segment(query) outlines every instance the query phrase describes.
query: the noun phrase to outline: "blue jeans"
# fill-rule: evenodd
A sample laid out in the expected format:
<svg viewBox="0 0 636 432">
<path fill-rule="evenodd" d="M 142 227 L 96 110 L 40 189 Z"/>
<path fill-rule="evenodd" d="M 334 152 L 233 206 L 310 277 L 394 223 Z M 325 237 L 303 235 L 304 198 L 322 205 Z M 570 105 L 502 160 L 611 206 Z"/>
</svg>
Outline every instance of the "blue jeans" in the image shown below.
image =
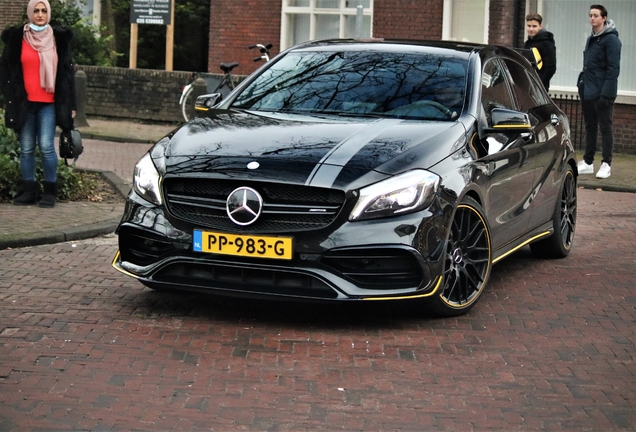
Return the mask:
<svg viewBox="0 0 636 432">
<path fill-rule="evenodd" d="M 56 182 L 57 176 L 58 157 L 55 148 L 55 130 L 56 126 L 55 107 L 53 103 L 37 103 L 29 102 L 27 112 L 25 126 L 19 131 L 20 153 L 20 165 L 23 181 L 35 181 L 36 168 L 35 153 L 36 145 L 39 146 L 42 162 L 44 174 L 44 181 L 49 182 Z"/>
</svg>

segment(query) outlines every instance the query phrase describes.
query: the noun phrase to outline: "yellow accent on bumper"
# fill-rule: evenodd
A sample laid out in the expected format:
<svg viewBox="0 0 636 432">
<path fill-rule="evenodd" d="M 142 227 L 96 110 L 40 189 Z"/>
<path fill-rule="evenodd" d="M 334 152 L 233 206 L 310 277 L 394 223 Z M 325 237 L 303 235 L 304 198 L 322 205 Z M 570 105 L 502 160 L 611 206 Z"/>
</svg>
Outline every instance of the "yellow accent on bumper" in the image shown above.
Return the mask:
<svg viewBox="0 0 636 432">
<path fill-rule="evenodd" d="M 377 300 L 400 300 L 413 299 L 429 297 L 434 295 L 437 291 L 441 285 L 442 277 L 438 277 L 437 283 L 434 289 L 429 293 L 403 296 L 385 297 L 372 297 L 362 299 L 364 300 L 368 300 L 372 301 Z"/>
</svg>

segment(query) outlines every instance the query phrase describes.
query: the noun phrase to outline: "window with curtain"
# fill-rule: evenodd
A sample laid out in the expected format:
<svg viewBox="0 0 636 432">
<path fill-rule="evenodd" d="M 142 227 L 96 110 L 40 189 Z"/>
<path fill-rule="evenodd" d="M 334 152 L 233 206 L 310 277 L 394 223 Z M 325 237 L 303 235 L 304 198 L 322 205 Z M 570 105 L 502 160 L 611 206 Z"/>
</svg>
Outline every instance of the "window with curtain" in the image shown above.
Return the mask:
<svg viewBox="0 0 636 432">
<path fill-rule="evenodd" d="M 489 0 L 444 0 L 444 8 L 443 33 L 442 38 L 445 40 L 460 41 L 478 43 L 488 43 L 488 35 Z"/>
<path fill-rule="evenodd" d="M 540 3 L 540 12 L 544 19 L 543 24 L 544 28 L 554 34 L 557 51 L 557 71 L 551 82 L 551 91 L 576 91 L 576 80 L 583 66 L 583 53 L 587 38 L 591 33 L 591 28 L 588 17 L 590 5 L 594 3 L 587 0 L 545 0 Z M 636 97 L 636 40 L 636 1 L 614 0 L 605 0 L 601 3 L 608 11 L 608 18 L 613 20 L 622 43 L 621 60 L 621 68 L 618 83 L 619 96 Z"/>
<path fill-rule="evenodd" d="M 282 13 L 281 49 L 285 49 L 296 44 L 310 40 L 332 38 L 346 38 L 359 36 L 370 37 L 372 33 L 373 0 L 283 0 Z M 358 6 L 361 6 L 362 13 L 361 20 L 358 16 Z"/>
</svg>

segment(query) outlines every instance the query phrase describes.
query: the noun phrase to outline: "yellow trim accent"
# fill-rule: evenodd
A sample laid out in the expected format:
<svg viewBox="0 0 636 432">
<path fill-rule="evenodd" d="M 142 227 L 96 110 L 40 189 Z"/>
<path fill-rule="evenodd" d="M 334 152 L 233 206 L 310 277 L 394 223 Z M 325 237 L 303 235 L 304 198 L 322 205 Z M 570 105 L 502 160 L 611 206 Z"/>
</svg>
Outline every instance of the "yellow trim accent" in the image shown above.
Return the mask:
<svg viewBox="0 0 636 432">
<path fill-rule="evenodd" d="M 117 270 L 118 271 L 124 274 L 132 277 L 136 279 L 140 278 L 139 277 L 127 271 L 116 265 L 116 262 L 120 256 L 120 251 L 118 250 L 111 264 L 111 266 Z"/>
<path fill-rule="evenodd" d="M 472 149 L 474 154 L 475 154 L 475 158 L 479 158 L 479 154 L 474 144 L 475 138 L 477 137 L 477 133 L 475 132 L 472 136 L 469 142 L 469 147 Z"/>
<path fill-rule="evenodd" d="M 537 239 L 543 237 L 550 234 L 549 230 L 544 232 L 539 234 L 527 240 L 521 244 L 507 252 L 501 256 L 493 260 L 493 264 L 513 253 L 522 247 L 523 247 L 528 244 Z"/>
<path fill-rule="evenodd" d="M 537 47 L 532 47 L 531 49 L 534 55 L 538 70 L 541 70 L 543 66 L 543 63 L 542 58 Z"/>
<path fill-rule="evenodd" d="M 208 111 L 209 109 L 210 108 L 204 107 L 200 107 L 195 105 L 195 110 L 202 111 Z"/>
<path fill-rule="evenodd" d="M 500 128 L 504 129 L 517 128 L 529 128 L 532 126 L 529 124 L 512 124 L 510 125 L 497 125 L 493 126 L 493 129 L 497 129 Z"/>
<path fill-rule="evenodd" d="M 441 285 L 442 277 L 438 277 L 437 283 L 434 289 L 430 293 L 406 296 L 384 297 L 372 297 L 362 299 L 364 300 L 372 300 L 370 301 L 379 300 L 399 300 L 412 299 L 429 297 L 434 295 L 437 291 Z"/>
</svg>

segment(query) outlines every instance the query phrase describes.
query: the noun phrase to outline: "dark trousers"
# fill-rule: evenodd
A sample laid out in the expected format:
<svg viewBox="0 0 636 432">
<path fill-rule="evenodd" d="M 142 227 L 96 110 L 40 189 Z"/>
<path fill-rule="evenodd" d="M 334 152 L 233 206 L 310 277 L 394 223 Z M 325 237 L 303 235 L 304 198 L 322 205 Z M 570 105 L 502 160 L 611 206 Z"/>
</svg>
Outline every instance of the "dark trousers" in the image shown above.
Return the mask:
<svg viewBox="0 0 636 432">
<path fill-rule="evenodd" d="M 614 101 L 606 98 L 600 98 L 593 100 L 582 100 L 582 109 L 585 123 L 586 135 L 586 143 L 584 157 L 584 161 L 588 164 L 592 164 L 596 153 L 598 129 L 600 129 L 602 142 L 602 161 L 611 166 L 613 143 L 613 132 L 612 128 Z"/>
</svg>

